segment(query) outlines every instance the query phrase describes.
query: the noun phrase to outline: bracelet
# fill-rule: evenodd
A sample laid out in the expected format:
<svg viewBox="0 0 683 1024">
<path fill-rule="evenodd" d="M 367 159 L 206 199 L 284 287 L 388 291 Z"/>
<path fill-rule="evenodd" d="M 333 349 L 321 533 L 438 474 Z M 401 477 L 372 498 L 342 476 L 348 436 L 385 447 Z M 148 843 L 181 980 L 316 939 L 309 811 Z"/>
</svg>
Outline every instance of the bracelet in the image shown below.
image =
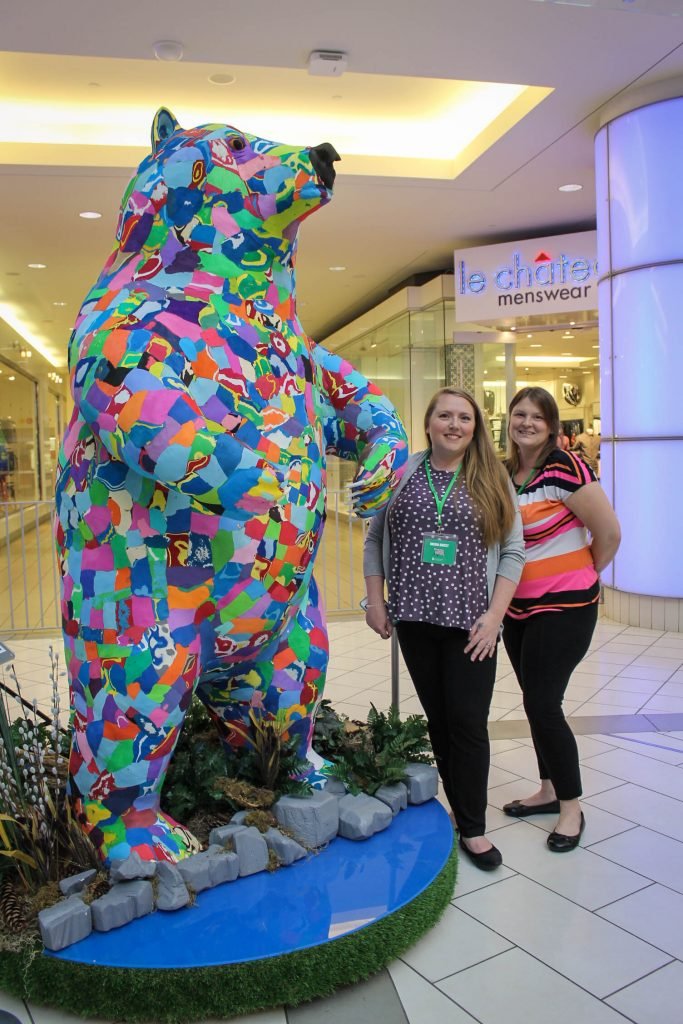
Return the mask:
<svg viewBox="0 0 683 1024">
<path fill-rule="evenodd" d="M 363 611 L 367 610 L 368 608 L 377 607 L 381 605 L 377 603 L 371 603 L 373 604 L 368 603 L 367 598 L 363 598 L 360 602 L 360 606 Z M 386 607 L 386 602 L 385 601 L 381 602 L 382 606 Z"/>
</svg>

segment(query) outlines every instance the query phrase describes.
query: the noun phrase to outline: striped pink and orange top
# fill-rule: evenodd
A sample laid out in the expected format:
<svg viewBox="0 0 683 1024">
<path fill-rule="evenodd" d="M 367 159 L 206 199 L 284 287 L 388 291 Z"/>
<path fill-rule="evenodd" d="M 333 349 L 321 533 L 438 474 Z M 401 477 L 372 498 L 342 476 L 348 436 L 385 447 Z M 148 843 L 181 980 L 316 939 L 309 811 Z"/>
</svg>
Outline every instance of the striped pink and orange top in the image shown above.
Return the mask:
<svg viewBox="0 0 683 1024">
<path fill-rule="evenodd" d="M 565 499 L 596 478 L 591 469 L 575 454 L 557 449 L 550 453 L 544 464 L 524 487 L 518 499 L 523 525 L 526 554 L 526 562 L 519 585 L 507 613 L 511 618 L 522 619 L 540 612 L 561 610 L 595 603 L 599 600 L 600 586 L 588 544 L 586 527 L 564 503 Z"/>
</svg>

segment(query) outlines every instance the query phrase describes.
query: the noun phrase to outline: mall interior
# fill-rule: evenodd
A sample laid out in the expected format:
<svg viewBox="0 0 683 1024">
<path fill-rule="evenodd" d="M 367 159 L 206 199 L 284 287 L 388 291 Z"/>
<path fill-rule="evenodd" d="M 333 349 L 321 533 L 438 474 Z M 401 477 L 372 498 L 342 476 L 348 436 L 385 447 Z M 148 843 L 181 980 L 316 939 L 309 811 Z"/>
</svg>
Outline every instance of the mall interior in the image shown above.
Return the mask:
<svg viewBox="0 0 683 1024">
<path fill-rule="evenodd" d="M 580 749 L 586 829 L 579 849 L 566 858 L 547 856 L 545 817 L 513 821 L 500 808 L 535 784 L 536 763 L 518 685 L 505 654 L 500 654 L 491 714 L 488 834 L 503 853 L 503 867 L 486 876 L 461 859 L 454 894 L 437 925 L 372 978 L 301 1006 L 278 1005 L 240 1019 L 258 1023 L 505 1024 L 584 1020 L 589 1024 L 679 1024 L 683 1015 L 683 552 L 678 511 L 683 449 L 681 408 L 683 293 L 683 0 L 427 0 L 418 8 L 407 0 L 311 5 L 301 0 L 240 5 L 218 0 L 148 0 L 101 7 L 84 0 L 27 0 L 3 11 L 0 76 L 0 643 L 11 648 L 25 695 L 47 709 L 52 697 L 49 650 L 61 645 L 57 575 L 51 528 L 58 449 L 72 407 L 66 347 L 81 304 L 113 246 L 119 205 L 132 171 L 148 153 L 151 120 L 160 105 L 170 108 L 183 126 L 225 122 L 262 137 L 304 145 L 330 141 L 341 155 L 332 202 L 302 224 L 297 259 L 297 314 L 311 338 L 350 361 L 394 402 L 414 450 L 424 448 L 423 413 L 431 394 L 444 385 L 462 386 L 476 395 L 500 459 L 507 454 L 507 405 L 520 386 L 541 385 L 556 397 L 567 442 L 590 461 L 622 524 L 622 548 L 604 574 L 600 617 L 590 649 L 571 679 L 564 706 Z M 349 514 L 353 465 L 332 458 L 328 467 L 328 520 L 316 571 L 325 599 L 332 647 L 325 697 L 352 720 L 397 700 L 402 716 L 421 710 L 405 666 L 392 666 L 389 646 L 368 629 L 361 614 L 363 525 Z M 0 992 L 0 1008 L 25 1024 L 68 1024 L 75 1015 Z"/>
</svg>

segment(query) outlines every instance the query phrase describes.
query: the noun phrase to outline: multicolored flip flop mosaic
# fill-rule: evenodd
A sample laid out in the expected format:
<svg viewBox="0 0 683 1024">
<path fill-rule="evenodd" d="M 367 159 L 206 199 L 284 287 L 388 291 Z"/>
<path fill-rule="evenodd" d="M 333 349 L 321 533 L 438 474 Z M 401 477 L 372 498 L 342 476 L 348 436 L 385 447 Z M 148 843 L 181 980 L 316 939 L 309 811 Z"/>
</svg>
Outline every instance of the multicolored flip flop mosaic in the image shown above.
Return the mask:
<svg viewBox="0 0 683 1024">
<path fill-rule="evenodd" d="M 296 314 L 294 270 L 297 230 L 303 218 L 330 200 L 336 154 L 330 145 L 298 150 L 214 124 L 183 131 L 167 109 L 154 117 L 152 154 L 142 162 L 123 199 L 115 249 L 82 306 L 70 344 L 71 385 L 75 407 L 62 447 L 57 488 L 57 542 L 61 564 L 63 625 L 74 716 L 70 773 L 71 793 L 81 820 L 105 860 L 124 858 L 134 849 L 145 859 L 177 860 L 196 848 L 193 837 L 159 810 L 159 793 L 189 704 L 196 689 L 231 748 L 249 743 L 249 709 L 284 719 L 303 756 L 309 752 L 314 712 L 322 693 L 328 657 L 326 626 L 312 569 L 323 526 L 326 489 L 325 453 L 359 461 L 355 506 L 365 516 L 384 506 L 407 455 L 405 432 L 391 403 L 351 365 L 307 338 Z"/>
</svg>

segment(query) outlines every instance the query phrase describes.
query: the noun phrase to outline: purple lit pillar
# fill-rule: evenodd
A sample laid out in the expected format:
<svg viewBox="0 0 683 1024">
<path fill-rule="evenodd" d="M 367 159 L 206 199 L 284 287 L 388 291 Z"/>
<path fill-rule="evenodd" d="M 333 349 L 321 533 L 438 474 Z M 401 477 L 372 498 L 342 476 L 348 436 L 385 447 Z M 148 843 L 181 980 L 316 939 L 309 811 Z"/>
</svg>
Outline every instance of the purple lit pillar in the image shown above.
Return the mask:
<svg viewBox="0 0 683 1024">
<path fill-rule="evenodd" d="M 601 478 L 622 525 L 623 542 L 613 565 L 604 574 L 607 615 L 625 623 L 676 631 L 683 629 L 683 339 L 683 81 L 660 84 L 656 89 L 626 96 L 618 108 L 611 107 L 596 138 L 596 160 L 602 444 L 601 449 Z"/>
</svg>

